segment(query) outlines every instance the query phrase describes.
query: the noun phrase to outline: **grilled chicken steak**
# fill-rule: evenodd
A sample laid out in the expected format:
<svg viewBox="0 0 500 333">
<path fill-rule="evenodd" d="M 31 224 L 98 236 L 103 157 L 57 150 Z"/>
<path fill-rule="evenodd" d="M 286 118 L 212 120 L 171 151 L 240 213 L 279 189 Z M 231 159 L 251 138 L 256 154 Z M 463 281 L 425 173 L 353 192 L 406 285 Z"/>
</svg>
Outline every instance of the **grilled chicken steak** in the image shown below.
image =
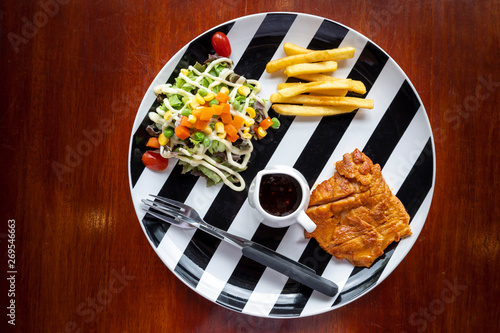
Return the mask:
<svg viewBox="0 0 500 333">
<path fill-rule="evenodd" d="M 400 200 L 393 194 L 383 178 L 380 165 L 375 164 L 363 153 L 357 149 L 353 152 L 345 154 L 343 160 L 336 162 L 336 171 L 334 175 L 317 186 L 312 192 L 307 215 L 317 224 L 317 228 L 311 233 L 305 232 L 306 238 L 314 237 L 325 251 L 339 259 L 346 259 L 356 266 L 370 267 L 375 260 L 384 253 L 384 249 L 391 243 L 411 234 L 409 223 L 409 216 Z"/>
</svg>

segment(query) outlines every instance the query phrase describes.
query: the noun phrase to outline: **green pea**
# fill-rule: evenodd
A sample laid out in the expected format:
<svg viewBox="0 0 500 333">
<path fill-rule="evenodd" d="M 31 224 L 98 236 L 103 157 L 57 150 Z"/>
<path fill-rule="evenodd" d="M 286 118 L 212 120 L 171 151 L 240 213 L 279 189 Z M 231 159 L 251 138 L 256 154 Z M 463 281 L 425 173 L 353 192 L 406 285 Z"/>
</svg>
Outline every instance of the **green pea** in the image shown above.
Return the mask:
<svg viewBox="0 0 500 333">
<path fill-rule="evenodd" d="M 210 147 L 211 143 L 211 140 L 207 137 L 206 136 L 203 140 L 203 145 L 206 147 Z"/>
<path fill-rule="evenodd" d="M 189 116 L 191 113 L 192 112 L 191 109 L 187 108 L 185 108 L 181 113 L 182 116 Z"/>
<path fill-rule="evenodd" d="M 236 100 L 234 100 L 232 104 L 234 109 L 236 110 L 240 110 L 241 106 L 240 102 Z"/>
<path fill-rule="evenodd" d="M 167 127 L 164 131 L 164 133 L 163 133 L 165 137 L 169 138 L 173 136 L 174 134 L 174 129 L 171 127 Z"/>
<path fill-rule="evenodd" d="M 218 99 L 217 101 L 214 97 L 214 99 L 210 100 L 208 104 L 210 106 L 214 105 L 218 105 L 219 104 Z"/>
<path fill-rule="evenodd" d="M 207 95 L 207 91 L 203 89 L 199 89 L 198 92 L 200 95 L 200 96 L 205 97 Z"/>
<path fill-rule="evenodd" d="M 197 141 L 201 142 L 204 141 L 205 137 L 204 133 L 202 132 L 196 132 L 194 135 L 194 139 Z"/>
<path fill-rule="evenodd" d="M 280 126 L 280 121 L 275 117 L 274 117 L 270 120 L 272 120 L 272 125 L 270 126 L 274 129 L 278 129 Z"/>
</svg>

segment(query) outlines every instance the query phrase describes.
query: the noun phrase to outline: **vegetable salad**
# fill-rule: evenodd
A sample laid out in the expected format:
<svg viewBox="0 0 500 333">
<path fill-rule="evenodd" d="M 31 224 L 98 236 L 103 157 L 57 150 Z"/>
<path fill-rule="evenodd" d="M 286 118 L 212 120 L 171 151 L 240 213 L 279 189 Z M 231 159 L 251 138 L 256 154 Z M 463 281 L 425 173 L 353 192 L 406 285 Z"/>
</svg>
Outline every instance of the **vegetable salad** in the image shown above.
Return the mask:
<svg viewBox="0 0 500 333">
<path fill-rule="evenodd" d="M 188 172 L 205 177 L 209 186 L 223 182 L 235 191 L 242 191 L 246 185 L 240 174 L 246 168 L 253 149 L 252 138 L 261 139 L 266 136 L 269 128 L 279 128 L 279 119 L 269 117 L 263 100 L 256 95 L 262 87 L 257 80 L 252 80 L 236 74 L 232 69 L 233 63 L 230 58 L 212 56 L 203 64 L 197 63 L 181 70 L 174 84 L 162 84 L 155 87 L 154 91 L 161 104 L 155 111 L 148 114 L 153 124 L 147 128 L 151 136 L 147 146 L 158 148 L 162 158 L 176 157 L 183 166 L 183 174 Z"/>
</svg>

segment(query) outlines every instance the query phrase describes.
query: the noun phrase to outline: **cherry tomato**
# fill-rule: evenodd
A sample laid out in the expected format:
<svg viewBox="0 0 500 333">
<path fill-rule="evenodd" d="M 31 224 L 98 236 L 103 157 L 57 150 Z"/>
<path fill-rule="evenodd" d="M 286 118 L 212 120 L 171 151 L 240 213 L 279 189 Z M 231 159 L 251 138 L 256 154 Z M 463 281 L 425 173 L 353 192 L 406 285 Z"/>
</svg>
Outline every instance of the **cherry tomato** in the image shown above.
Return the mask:
<svg viewBox="0 0 500 333">
<path fill-rule="evenodd" d="M 231 46 L 229 40 L 225 34 L 221 32 L 216 32 L 212 37 L 211 41 L 214 49 L 217 54 L 223 57 L 228 57 L 231 53 Z"/>
<path fill-rule="evenodd" d="M 153 151 L 148 151 L 143 154 L 142 159 L 143 164 L 150 169 L 156 171 L 162 171 L 166 169 L 168 165 L 168 159 L 167 159 L 163 157 L 158 153 Z"/>
</svg>

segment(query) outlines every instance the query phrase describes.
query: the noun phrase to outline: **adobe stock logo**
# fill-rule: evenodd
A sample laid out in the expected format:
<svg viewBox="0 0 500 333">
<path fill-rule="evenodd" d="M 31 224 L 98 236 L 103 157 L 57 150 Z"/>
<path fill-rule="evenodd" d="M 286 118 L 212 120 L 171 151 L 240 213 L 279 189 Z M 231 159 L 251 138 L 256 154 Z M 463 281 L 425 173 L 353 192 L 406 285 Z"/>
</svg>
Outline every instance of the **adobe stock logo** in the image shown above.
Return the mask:
<svg viewBox="0 0 500 333">
<path fill-rule="evenodd" d="M 113 301 L 129 284 L 129 282 L 137 278 L 133 275 L 128 275 L 125 271 L 125 266 L 120 270 L 122 271 L 111 270 L 111 277 L 106 287 L 98 291 L 94 297 L 88 297 L 85 301 L 80 303 L 76 308 L 76 314 L 82 319 L 84 324 L 88 324 L 94 321 L 98 316 L 102 312 L 106 309 L 107 305 Z M 78 326 L 77 322 L 73 321 L 69 321 L 65 323 L 64 330 L 65 333 L 81 333 L 83 328 Z"/>
<path fill-rule="evenodd" d="M 456 277 L 451 283 L 447 278 L 444 282 L 445 286 L 441 291 L 440 296 L 430 301 L 427 307 L 420 307 L 417 311 L 412 313 L 409 318 L 409 324 L 417 327 L 417 332 L 424 332 L 428 327 L 429 322 L 434 322 L 438 316 L 442 314 L 446 310 L 446 306 L 452 303 L 467 289 L 467 285 L 460 285 Z"/>
<path fill-rule="evenodd" d="M 100 120 L 97 126 L 91 129 L 83 129 L 80 133 L 81 140 L 79 140 L 75 146 L 66 145 L 65 150 L 66 154 L 64 159 L 60 161 L 53 161 L 51 165 L 55 174 L 61 183 L 64 179 L 65 175 L 71 174 L 94 150 L 98 146 L 107 141 L 106 137 L 113 133 L 118 126 L 114 126 L 113 117 L 118 124 L 123 124 L 126 119 L 133 115 L 138 103 L 142 98 L 145 90 L 149 85 L 148 78 L 152 76 L 150 69 L 146 69 L 142 83 L 126 91 L 111 103 L 111 113 L 109 117 L 105 117 Z"/>
<path fill-rule="evenodd" d="M 7 36 L 16 54 L 20 51 L 20 46 L 28 44 L 29 40 L 35 38 L 41 28 L 45 27 L 49 21 L 49 17 L 54 17 L 59 13 L 60 5 L 65 5 L 71 0 L 41 0 L 37 2 L 42 9 L 36 11 L 31 20 L 24 16 L 21 19 L 23 25 L 21 31 L 21 35 L 11 32 L 9 32 Z"/>
<path fill-rule="evenodd" d="M 471 114 L 478 111 L 489 98 L 496 96 L 498 88 L 500 87 L 500 81 L 494 81 L 497 80 L 491 73 L 486 76 L 482 75 L 479 76 L 474 91 L 470 94 L 464 97 L 460 103 L 439 113 L 442 119 L 447 123 L 452 130 L 458 130 L 469 118 Z M 433 130 L 435 143 L 444 143 L 448 138 L 445 130 L 441 127 L 435 127 Z"/>
</svg>

